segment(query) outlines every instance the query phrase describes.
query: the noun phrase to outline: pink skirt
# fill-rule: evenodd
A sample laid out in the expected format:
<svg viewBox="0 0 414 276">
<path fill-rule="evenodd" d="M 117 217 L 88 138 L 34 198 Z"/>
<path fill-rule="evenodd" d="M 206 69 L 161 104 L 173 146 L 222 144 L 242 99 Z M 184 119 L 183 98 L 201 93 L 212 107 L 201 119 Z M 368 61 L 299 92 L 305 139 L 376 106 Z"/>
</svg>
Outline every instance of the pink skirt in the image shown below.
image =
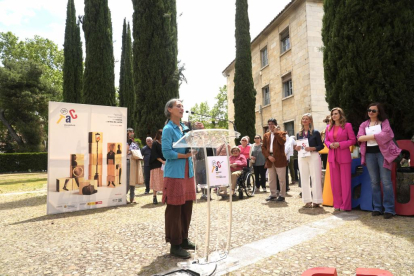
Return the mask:
<svg viewBox="0 0 414 276">
<path fill-rule="evenodd" d="M 150 189 L 152 189 L 154 191 L 162 191 L 164 182 L 163 171 L 160 169 L 162 168 L 158 168 L 150 170 Z"/>
<path fill-rule="evenodd" d="M 196 198 L 196 193 L 195 188 L 194 177 L 189 178 L 189 164 L 187 159 L 185 167 L 185 174 L 184 179 L 180 178 L 174 178 L 164 177 L 164 188 L 163 193 L 162 202 L 172 205 L 183 205 L 187 201 L 194 201 Z"/>
</svg>

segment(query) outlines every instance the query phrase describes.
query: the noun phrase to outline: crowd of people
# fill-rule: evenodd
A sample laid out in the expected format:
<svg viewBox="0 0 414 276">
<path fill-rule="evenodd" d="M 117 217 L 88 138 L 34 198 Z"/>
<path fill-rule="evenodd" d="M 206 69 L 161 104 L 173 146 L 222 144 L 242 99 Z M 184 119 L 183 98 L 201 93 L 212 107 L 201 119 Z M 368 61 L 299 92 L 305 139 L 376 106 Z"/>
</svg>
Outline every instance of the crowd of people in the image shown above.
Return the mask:
<svg viewBox="0 0 414 276">
<path fill-rule="evenodd" d="M 255 176 L 256 192 L 267 192 L 266 182 L 268 182 L 270 194 L 265 201 L 285 202 L 290 183 L 299 182 L 304 208 L 322 208 L 322 167 L 329 162 L 330 170 L 330 179 L 335 211 L 351 211 L 351 154 L 350 147 L 358 143 L 360 147 L 362 165 L 366 165 L 370 176 L 373 195 L 373 217 L 382 215 L 387 220 L 395 215 L 393 186 L 391 179 L 391 171 L 392 163 L 399 155 L 401 151 L 393 140 L 394 135 L 383 106 L 379 103 L 372 103 L 367 107 L 366 120 L 360 126 L 356 136 L 351 124 L 347 122 L 344 112 L 340 107 L 333 108 L 325 120 L 326 128 L 320 132 L 314 128 L 315 124 L 311 113 L 302 114 L 300 130 L 294 136 L 282 131 L 275 118 L 270 118 L 267 123 L 268 129 L 263 138 L 258 134 L 254 136 L 254 143 L 250 144 L 248 136 L 241 137 L 240 145 L 226 149 L 224 144 L 215 149 L 210 149 L 213 155 L 224 156 L 229 152 L 229 164 L 231 172 L 231 184 L 229 189 L 222 187 L 219 196 L 235 195 L 236 183 L 244 168 L 251 167 Z M 192 156 L 196 153 L 184 148 L 173 148 L 172 144 L 183 137 L 188 128 L 181 120 L 184 112 L 183 103 L 177 99 L 171 99 L 165 106 L 166 123 L 163 129 L 158 130 L 154 138 L 146 137 L 146 146 L 141 149 L 144 171 L 145 194 L 150 194 L 150 188 L 153 192 L 153 203 L 158 205 L 157 192 L 162 192 L 162 203 L 167 205 L 165 213 L 165 238 L 171 245 L 170 254 L 182 258 L 189 258 L 190 254 L 186 250 L 195 248 L 195 244 L 188 240 L 188 231 L 191 220 L 193 202 L 196 198 L 196 190 L 193 177 L 204 183 L 200 174 L 206 172 L 199 166 L 194 174 Z M 130 203 L 134 202 L 134 190 L 136 184 L 141 184 L 136 176 L 136 165 L 132 160 L 132 151 L 140 148 L 134 141 L 134 133 L 132 129 L 128 129 L 127 193 L 130 192 Z M 326 147 L 328 151 L 327 159 L 323 160 L 319 152 Z M 196 122 L 195 129 L 204 129 L 203 124 Z M 206 199 L 206 189 L 202 189 L 202 199 Z"/>
</svg>

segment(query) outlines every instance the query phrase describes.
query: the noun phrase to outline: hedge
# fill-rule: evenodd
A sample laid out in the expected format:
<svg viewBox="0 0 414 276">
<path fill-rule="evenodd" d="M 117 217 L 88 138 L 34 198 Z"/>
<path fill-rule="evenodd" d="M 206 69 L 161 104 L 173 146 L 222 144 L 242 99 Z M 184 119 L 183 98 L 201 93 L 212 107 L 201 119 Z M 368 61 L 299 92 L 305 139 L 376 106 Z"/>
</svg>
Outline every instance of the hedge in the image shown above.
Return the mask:
<svg viewBox="0 0 414 276">
<path fill-rule="evenodd" d="M 10 153 L 0 154 L 0 173 L 13 172 L 24 172 L 43 171 L 47 171 L 47 163 L 48 155 L 46 151 L 41 153 Z"/>
</svg>

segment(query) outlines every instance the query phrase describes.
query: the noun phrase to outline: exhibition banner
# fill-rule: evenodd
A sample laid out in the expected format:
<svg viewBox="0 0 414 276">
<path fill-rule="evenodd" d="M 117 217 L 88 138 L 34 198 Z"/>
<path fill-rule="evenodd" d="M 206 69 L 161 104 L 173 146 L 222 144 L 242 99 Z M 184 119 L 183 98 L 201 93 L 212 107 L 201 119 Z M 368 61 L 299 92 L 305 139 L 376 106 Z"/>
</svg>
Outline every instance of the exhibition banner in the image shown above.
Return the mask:
<svg viewBox="0 0 414 276">
<path fill-rule="evenodd" d="M 47 199 L 47 214 L 51 214 L 91 209 L 126 204 L 126 159 L 127 139 L 126 135 L 127 123 L 127 108 L 57 102 L 49 102 L 48 143 L 48 176 Z"/>
</svg>

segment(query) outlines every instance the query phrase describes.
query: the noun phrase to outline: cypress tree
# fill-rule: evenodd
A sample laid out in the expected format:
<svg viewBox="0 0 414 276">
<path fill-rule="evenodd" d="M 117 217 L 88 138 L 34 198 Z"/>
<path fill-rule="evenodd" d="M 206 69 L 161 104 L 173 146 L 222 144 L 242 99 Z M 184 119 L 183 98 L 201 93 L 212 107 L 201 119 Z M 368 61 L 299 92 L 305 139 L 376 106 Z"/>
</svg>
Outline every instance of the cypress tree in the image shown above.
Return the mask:
<svg viewBox="0 0 414 276">
<path fill-rule="evenodd" d="M 235 74 L 234 79 L 234 99 L 233 99 L 235 114 L 235 122 L 237 129 L 243 136 L 248 135 L 252 141 L 255 135 L 255 99 L 256 93 L 254 86 L 252 75 L 251 49 L 250 42 L 248 7 L 247 0 L 236 0 L 236 9 L 235 24 L 236 28 L 235 32 L 236 44 Z"/>
<path fill-rule="evenodd" d="M 83 29 L 85 37 L 86 49 L 85 69 L 83 90 L 84 98 L 84 103 L 101 105 L 116 106 L 115 96 L 114 75 L 114 61 L 113 48 L 112 31 L 111 14 L 108 5 L 108 0 L 85 0 L 85 13 L 83 21 Z"/>
<path fill-rule="evenodd" d="M 390 118 L 390 122 L 397 139 L 402 138 L 410 138 L 414 133 L 414 113 L 411 108 L 414 104 L 412 93 L 414 85 L 414 1 L 406 0 L 386 0 L 382 1 L 368 0 L 364 1 L 352 0 L 325 0 L 322 36 L 324 44 L 324 68 L 326 92 L 326 99 L 330 108 L 339 106 L 343 108 L 348 120 L 353 125 L 355 132 L 365 118 L 367 105 L 372 102 L 382 102 Z"/>
<path fill-rule="evenodd" d="M 164 108 L 165 104 L 169 99 L 178 97 L 178 86 L 179 76 L 177 68 L 177 37 L 176 14 L 176 0 L 133 0 L 134 11 L 133 18 L 133 68 L 135 89 L 137 98 L 137 131 L 139 138 L 145 138 L 145 136 L 154 134 L 156 130 L 163 127 L 165 121 Z"/>
<path fill-rule="evenodd" d="M 122 43 L 121 65 L 120 70 L 120 77 L 119 90 L 120 106 L 127 107 L 128 109 L 128 126 L 135 127 L 135 110 L 136 100 L 133 82 L 132 63 L 132 49 L 131 34 L 130 25 L 126 26 L 126 21 L 124 18 L 124 23 Z"/>
<path fill-rule="evenodd" d="M 67 102 L 78 103 L 82 103 L 82 89 L 83 67 L 83 59 L 82 44 L 80 36 L 80 26 L 76 22 L 76 12 L 74 2 L 74 0 L 69 0 L 67 6 L 67 15 L 65 31 L 64 52 L 63 81 L 63 101 Z"/>
<path fill-rule="evenodd" d="M 124 92 L 125 72 L 125 65 L 126 39 L 127 33 L 126 35 L 127 30 L 126 25 L 126 20 L 125 18 L 123 22 L 122 41 L 122 47 L 120 65 L 120 70 L 119 89 L 119 106 L 124 107 L 126 107 L 126 103 L 123 96 L 124 96 Z"/>
</svg>

